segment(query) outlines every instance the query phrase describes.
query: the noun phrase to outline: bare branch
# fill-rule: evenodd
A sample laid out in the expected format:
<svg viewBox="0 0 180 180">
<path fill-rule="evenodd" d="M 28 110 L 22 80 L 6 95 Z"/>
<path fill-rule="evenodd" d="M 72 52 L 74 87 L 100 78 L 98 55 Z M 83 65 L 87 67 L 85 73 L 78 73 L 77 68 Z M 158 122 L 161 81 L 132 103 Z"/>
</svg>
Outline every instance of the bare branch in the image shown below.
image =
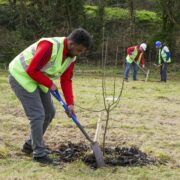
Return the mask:
<svg viewBox="0 0 180 180">
<path fill-rule="evenodd" d="M 92 112 L 101 112 L 105 110 L 106 109 L 96 110 L 90 109 L 79 106 L 81 105 L 76 104 L 74 105 L 84 110 Z"/>
<path fill-rule="evenodd" d="M 105 128 L 103 138 L 103 156 L 105 153 L 105 144 L 107 131 L 109 122 L 110 110 L 110 106 L 108 106 L 108 108 L 106 110 L 107 115 L 106 120 Z"/>
<path fill-rule="evenodd" d="M 117 99 L 113 105 L 115 105 L 111 107 L 111 110 L 113 110 L 118 104 L 122 95 L 122 94 L 124 87 L 124 79 L 123 79 L 121 87 L 121 90 Z"/>
<path fill-rule="evenodd" d="M 106 91 L 105 76 L 105 69 L 107 57 L 107 51 L 108 43 L 108 39 L 106 43 L 105 56 L 103 54 L 102 63 L 103 67 L 102 80 L 102 88 L 103 100 L 105 109 L 107 109 L 106 100 L 105 102 L 106 95 Z M 104 41 L 103 44 L 103 48 L 101 49 L 104 49 Z M 104 51 L 105 50 L 102 50 L 102 54 Z"/>
<path fill-rule="evenodd" d="M 113 98 L 113 103 L 115 99 L 116 89 L 116 75 L 114 75 L 114 85 Z M 115 65 L 115 67 L 117 67 L 117 63 L 118 53 L 118 47 L 117 45 L 116 52 Z"/>
</svg>

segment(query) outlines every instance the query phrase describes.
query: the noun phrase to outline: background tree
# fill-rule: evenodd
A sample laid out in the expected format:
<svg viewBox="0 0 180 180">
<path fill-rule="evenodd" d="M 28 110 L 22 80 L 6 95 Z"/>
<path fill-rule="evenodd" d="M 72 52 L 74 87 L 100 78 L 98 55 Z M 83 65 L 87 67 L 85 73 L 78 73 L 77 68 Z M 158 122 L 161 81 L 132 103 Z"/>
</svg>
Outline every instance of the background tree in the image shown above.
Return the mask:
<svg viewBox="0 0 180 180">
<path fill-rule="evenodd" d="M 128 0 L 128 7 L 130 15 L 130 28 L 129 26 L 130 30 L 130 42 L 132 46 L 134 42 L 135 28 L 135 2 L 132 0 Z"/>
<path fill-rule="evenodd" d="M 166 43 L 170 48 L 173 53 L 174 51 L 174 50 L 176 43 L 176 37 L 175 37 L 177 29 L 179 29 L 180 25 L 179 26 L 180 20 L 180 10 L 179 12 L 180 6 L 180 1 L 178 0 L 156 0 L 157 2 L 157 10 L 159 15 L 161 16 L 162 20 L 162 24 L 159 35 L 159 39 Z"/>
<path fill-rule="evenodd" d="M 0 2 L 0 29 L 1 33 L 0 52 L 1 62 L 5 62 L 8 64 L 11 59 L 27 46 L 42 37 L 59 36 L 67 36 L 71 30 L 78 27 L 85 27 L 93 36 L 93 45 L 91 53 L 86 56 L 81 62 L 87 62 L 91 58 L 91 62 L 100 64 L 101 54 L 102 28 L 106 28 L 105 37 L 109 36 L 109 51 L 108 56 L 112 56 L 115 53 L 117 45 L 114 41 L 118 40 L 118 44 L 119 50 L 118 54 L 121 59 L 124 59 L 124 52 L 129 45 L 141 43 L 142 41 L 147 42 L 148 46 L 146 54 L 150 55 L 146 59 L 154 59 L 154 53 L 155 55 L 154 41 L 158 39 L 166 43 L 172 52 L 173 58 L 179 59 L 180 54 L 178 52 L 180 45 L 179 35 L 180 13 L 180 0 L 148 0 L 146 1 L 134 0 L 70 0 L 53 0 L 4 0 Z M 109 64 L 113 63 L 110 57 L 109 59 Z"/>
</svg>

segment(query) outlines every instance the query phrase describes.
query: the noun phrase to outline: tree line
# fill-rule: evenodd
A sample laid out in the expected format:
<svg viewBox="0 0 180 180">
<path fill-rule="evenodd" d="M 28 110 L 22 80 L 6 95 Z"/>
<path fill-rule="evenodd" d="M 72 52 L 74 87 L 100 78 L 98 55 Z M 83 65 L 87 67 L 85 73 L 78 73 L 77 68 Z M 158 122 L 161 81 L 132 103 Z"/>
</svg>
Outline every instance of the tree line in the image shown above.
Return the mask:
<svg viewBox="0 0 180 180">
<path fill-rule="evenodd" d="M 0 62 L 7 62 L 11 61 L 13 57 L 27 46 L 41 37 L 60 36 L 64 36 L 70 33 L 75 28 L 82 27 L 88 30 L 93 36 L 94 45 L 93 45 L 91 53 L 87 55 L 87 58 L 94 59 L 100 59 L 102 41 L 108 41 L 109 56 L 112 57 L 117 48 L 119 49 L 119 57 L 123 59 L 127 47 L 134 44 L 141 43 L 142 41 L 147 42 L 150 47 L 147 57 L 151 59 L 151 55 L 154 50 L 153 48 L 153 44 L 156 39 L 161 40 L 167 44 L 173 53 L 177 55 L 176 50 L 180 45 L 175 42 L 178 42 L 180 14 L 179 7 L 180 9 L 180 0 L 148 0 L 144 1 L 136 0 L 70 0 L 21 0 L 2 0 L 0 3 L 0 34 L 1 38 L 0 47 Z M 159 21 L 151 21 L 151 15 L 147 14 L 149 20 L 139 21 L 137 19 L 137 12 L 143 9 L 149 10 L 156 13 Z M 124 9 L 128 10 L 128 18 L 124 19 L 112 18 L 113 9 L 120 10 Z M 103 40 L 103 32 L 105 37 Z"/>
</svg>

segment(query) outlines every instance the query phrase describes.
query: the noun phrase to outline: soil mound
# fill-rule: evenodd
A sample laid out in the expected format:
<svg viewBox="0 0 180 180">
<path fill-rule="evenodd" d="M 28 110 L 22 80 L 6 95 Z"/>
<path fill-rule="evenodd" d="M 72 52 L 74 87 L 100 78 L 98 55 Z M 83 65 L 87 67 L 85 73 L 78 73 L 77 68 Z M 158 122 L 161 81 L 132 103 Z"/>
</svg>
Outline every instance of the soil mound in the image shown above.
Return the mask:
<svg viewBox="0 0 180 180">
<path fill-rule="evenodd" d="M 107 166 L 142 166 L 158 164 L 156 160 L 151 158 L 145 153 L 140 150 L 136 147 L 131 147 L 129 148 L 125 147 L 107 148 L 109 147 L 105 148 L 104 159 Z M 91 152 L 91 150 L 89 146 L 84 143 L 82 143 L 74 144 L 70 142 L 67 144 L 61 144 L 58 149 L 57 151 L 53 151 L 53 153 L 57 154 L 59 157 L 60 161 L 67 162 L 71 162 L 79 159 L 83 161 L 90 166 L 96 168 L 96 161 L 94 156 Z"/>
</svg>

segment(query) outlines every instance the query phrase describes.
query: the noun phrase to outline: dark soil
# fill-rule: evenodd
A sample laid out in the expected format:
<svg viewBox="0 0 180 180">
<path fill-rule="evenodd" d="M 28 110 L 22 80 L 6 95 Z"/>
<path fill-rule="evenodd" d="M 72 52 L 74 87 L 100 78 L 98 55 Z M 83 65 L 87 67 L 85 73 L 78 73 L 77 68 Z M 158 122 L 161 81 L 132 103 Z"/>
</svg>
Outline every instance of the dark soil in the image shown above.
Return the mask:
<svg viewBox="0 0 180 180">
<path fill-rule="evenodd" d="M 106 165 L 109 166 L 141 166 L 152 165 L 157 164 L 157 161 L 147 156 L 147 154 L 141 151 L 136 147 L 127 148 L 125 147 L 118 147 L 114 148 L 105 148 L 105 152 L 104 159 Z M 88 165 L 94 168 L 96 168 L 96 161 L 94 156 L 89 146 L 84 143 L 83 143 L 74 144 L 70 142 L 67 144 L 61 144 L 58 150 L 52 152 L 59 156 L 59 160 L 62 162 L 71 162 L 77 160 L 81 160 L 85 162 Z"/>
</svg>

